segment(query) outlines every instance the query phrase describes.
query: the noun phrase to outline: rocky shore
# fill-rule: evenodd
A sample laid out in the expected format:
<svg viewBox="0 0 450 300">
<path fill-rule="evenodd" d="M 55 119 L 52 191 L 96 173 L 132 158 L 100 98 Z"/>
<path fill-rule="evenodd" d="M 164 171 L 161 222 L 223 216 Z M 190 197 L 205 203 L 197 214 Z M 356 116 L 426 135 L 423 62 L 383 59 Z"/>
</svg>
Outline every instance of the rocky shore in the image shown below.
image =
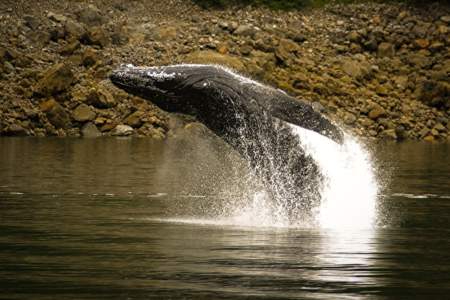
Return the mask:
<svg viewBox="0 0 450 300">
<path fill-rule="evenodd" d="M 0 5 L 0 136 L 74 136 L 95 137 L 105 135 L 132 136 L 149 136 L 161 140 L 180 129 L 191 130 L 190 120 L 165 113 L 151 104 L 114 88 L 107 79 L 109 72 L 123 62 L 141 65 L 159 65 L 185 62 L 225 64 L 243 74 L 284 90 L 297 97 L 308 101 L 335 121 L 359 136 L 376 139 L 403 140 L 450 141 L 450 6 L 432 4 L 425 7 L 409 7 L 403 4 L 380 4 L 336 5 L 302 11 L 273 11 L 262 8 L 204 10 L 188 1 L 175 0 L 157 1 L 52 1 L 5 0 Z"/>
</svg>

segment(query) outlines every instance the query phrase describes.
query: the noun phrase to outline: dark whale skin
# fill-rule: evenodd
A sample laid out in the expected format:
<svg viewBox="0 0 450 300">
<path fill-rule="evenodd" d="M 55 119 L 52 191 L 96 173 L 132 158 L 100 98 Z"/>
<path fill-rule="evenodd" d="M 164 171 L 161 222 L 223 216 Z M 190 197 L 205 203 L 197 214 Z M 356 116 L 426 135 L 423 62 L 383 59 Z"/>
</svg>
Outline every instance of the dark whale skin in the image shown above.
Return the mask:
<svg viewBox="0 0 450 300">
<path fill-rule="evenodd" d="M 342 132 L 328 120 L 306 103 L 291 97 L 285 93 L 238 75 L 220 66 L 208 65 L 174 65 L 158 67 L 136 67 L 128 65 L 120 67 L 110 75 L 111 82 L 130 93 L 151 101 L 164 110 L 192 115 L 240 153 L 248 162 L 252 170 L 262 181 L 273 202 L 276 207 L 284 206 L 287 222 L 293 223 L 299 220 L 306 221 L 312 218 L 314 208 L 320 204 L 320 188 L 321 176 L 317 166 L 311 157 L 306 155 L 300 144 L 298 136 L 294 134 L 289 123 L 313 130 L 338 142 L 342 142 Z"/>
</svg>

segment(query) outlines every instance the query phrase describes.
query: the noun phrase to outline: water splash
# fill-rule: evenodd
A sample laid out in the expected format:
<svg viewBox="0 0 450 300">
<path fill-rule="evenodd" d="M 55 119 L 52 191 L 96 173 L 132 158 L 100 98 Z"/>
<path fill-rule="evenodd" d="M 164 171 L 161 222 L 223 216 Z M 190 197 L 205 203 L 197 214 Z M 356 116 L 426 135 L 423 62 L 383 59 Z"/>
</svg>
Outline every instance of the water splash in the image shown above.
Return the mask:
<svg viewBox="0 0 450 300">
<path fill-rule="evenodd" d="M 306 155 L 310 155 L 317 165 L 322 176 L 322 183 L 315 188 L 320 190 L 321 204 L 313 210 L 314 220 L 306 220 L 299 216 L 295 219 L 287 217 L 290 209 L 288 203 L 273 201 L 269 193 L 264 191 L 264 184 L 259 184 L 253 173 L 242 172 L 241 168 L 237 168 L 228 180 L 217 178 L 205 178 L 194 182 L 209 182 L 216 185 L 214 195 L 218 195 L 215 200 L 200 191 L 195 201 L 189 198 L 187 203 L 185 197 L 178 197 L 178 205 L 174 206 L 182 209 L 179 213 L 171 214 L 159 221 L 205 225 L 254 227 L 259 228 L 304 228 L 319 227 L 323 228 L 353 230 L 370 228 L 375 224 L 376 202 L 378 191 L 378 186 L 369 154 L 359 142 L 353 137 L 346 135 L 343 144 L 338 144 L 319 134 L 294 125 L 290 125 L 293 132 L 298 138 Z M 236 163 L 236 156 L 227 160 L 228 164 Z M 200 147 L 202 155 L 207 152 L 207 147 Z M 273 184 L 278 183 L 274 177 Z"/>
<path fill-rule="evenodd" d="M 294 125 L 290 125 L 293 132 L 297 135 L 306 154 L 311 156 L 318 166 L 323 176 L 323 181 L 320 187 L 321 205 L 314 210 L 315 220 L 304 220 L 300 217 L 294 222 L 286 218 L 287 207 L 282 205 L 274 205 L 267 194 L 260 190 L 250 192 L 245 206 L 234 208 L 234 213 L 229 217 L 222 219 L 224 225 L 229 224 L 244 226 L 271 227 L 291 227 L 302 228 L 319 226 L 323 228 L 340 229 L 344 228 L 359 229 L 370 228 L 375 224 L 376 210 L 376 201 L 378 193 L 378 186 L 369 154 L 356 139 L 348 135 L 345 136 L 345 142 L 341 145 L 317 133 Z"/>
<path fill-rule="evenodd" d="M 378 186 L 377 182 L 369 154 L 356 139 L 348 135 L 345 136 L 344 144 L 340 145 L 316 133 L 296 126 L 292 126 L 293 131 L 299 136 L 302 144 L 306 152 L 314 158 L 324 176 L 324 180 L 321 195 L 321 205 L 317 217 L 319 223 L 321 227 L 332 228 L 369 228 L 373 226 L 375 221 L 376 205 L 376 201 L 378 193 Z"/>
</svg>

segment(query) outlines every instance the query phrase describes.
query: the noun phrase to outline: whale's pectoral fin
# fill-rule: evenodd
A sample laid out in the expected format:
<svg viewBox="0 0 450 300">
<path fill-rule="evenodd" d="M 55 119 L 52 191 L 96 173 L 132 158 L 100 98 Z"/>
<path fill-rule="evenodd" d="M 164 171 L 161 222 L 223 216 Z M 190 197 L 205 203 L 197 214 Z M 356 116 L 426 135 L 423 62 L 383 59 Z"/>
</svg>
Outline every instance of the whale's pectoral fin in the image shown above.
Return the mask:
<svg viewBox="0 0 450 300">
<path fill-rule="evenodd" d="M 312 106 L 305 101 L 299 100 L 285 94 L 285 95 L 280 96 L 275 100 L 270 103 L 270 110 L 272 115 L 284 121 L 319 133 L 327 137 L 340 144 L 343 142 L 343 131 L 340 129 L 320 113 L 314 110 Z"/>
</svg>

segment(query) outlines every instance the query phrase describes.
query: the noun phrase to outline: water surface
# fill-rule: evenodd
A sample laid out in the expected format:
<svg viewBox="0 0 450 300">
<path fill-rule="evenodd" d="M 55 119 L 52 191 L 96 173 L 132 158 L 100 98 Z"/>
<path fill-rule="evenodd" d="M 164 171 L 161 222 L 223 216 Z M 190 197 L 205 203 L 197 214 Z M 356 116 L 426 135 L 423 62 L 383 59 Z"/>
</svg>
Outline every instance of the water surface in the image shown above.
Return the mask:
<svg viewBox="0 0 450 300">
<path fill-rule="evenodd" d="M 0 299 L 447 299 L 450 289 L 450 145 L 408 143 L 404 144 L 385 144 L 374 146 L 379 175 L 384 186 L 378 201 L 377 227 L 369 229 L 280 228 L 221 224 L 220 220 L 212 219 L 224 206 L 244 201 L 240 192 L 246 171 L 236 156 L 219 144 L 189 137 L 161 142 L 144 139 L 44 139 L 16 138 L 0 139 Z"/>
</svg>

